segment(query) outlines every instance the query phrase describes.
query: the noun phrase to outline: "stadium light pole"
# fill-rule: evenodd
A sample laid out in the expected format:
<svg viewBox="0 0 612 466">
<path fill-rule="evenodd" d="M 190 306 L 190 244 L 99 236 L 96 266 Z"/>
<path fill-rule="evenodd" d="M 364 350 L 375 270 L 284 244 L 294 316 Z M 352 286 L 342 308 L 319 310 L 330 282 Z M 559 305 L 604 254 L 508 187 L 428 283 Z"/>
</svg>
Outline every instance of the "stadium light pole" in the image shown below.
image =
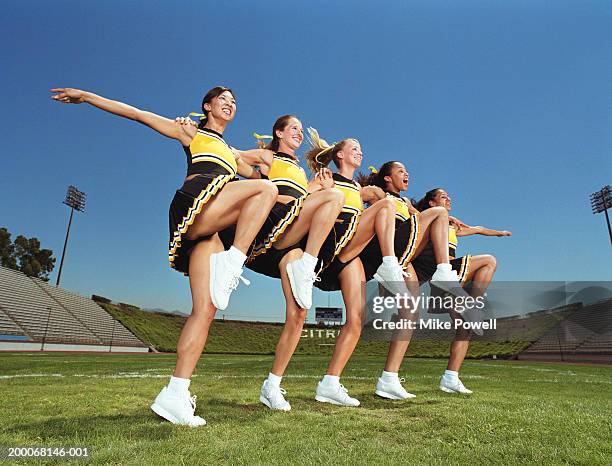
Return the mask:
<svg viewBox="0 0 612 466">
<path fill-rule="evenodd" d="M 74 212 L 76 210 L 80 212 L 84 212 L 86 199 L 86 194 L 78 189 L 74 186 L 70 185 L 67 192 L 66 197 L 63 203 L 71 207 L 71 212 L 64 244 L 60 265 L 56 282 L 56 287 L 58 287 L 60 282 L 63 265 L 70 231 L 72 221 Z"/>
<path fill-rule="evenodd" d="M 593 214 L 604 212 L 607 224 L 610 240 L 612 245 L 612 230 L 607 210 L 612 206 L 612 187 L 609 185 L 605 185 L 601 190 L 591 194 L 590 198 Z"/>
</svg>

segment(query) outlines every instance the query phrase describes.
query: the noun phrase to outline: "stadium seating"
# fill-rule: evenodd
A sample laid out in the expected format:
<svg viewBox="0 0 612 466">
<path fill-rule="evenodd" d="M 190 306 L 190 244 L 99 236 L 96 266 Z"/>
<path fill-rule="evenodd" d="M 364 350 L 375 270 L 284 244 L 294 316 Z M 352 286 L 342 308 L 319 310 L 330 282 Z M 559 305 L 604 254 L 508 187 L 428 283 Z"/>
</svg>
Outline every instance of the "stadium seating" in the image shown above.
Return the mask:
<svg viewBox="0 0 612 466">
<path fill-rule="evenodd" d="M 29 341 L 38 342 L 80 345 L 138 347 L 144 347 L 143 343 L 93 301 L 60 288 L 53 287 L 41 280 L 30 278 L 20 272 L 0 267 L 0 339 L 7 334 L 6 340 L 15 340 L 7 336 L 16 335 L 27 336 Z"/>
<path fill-rule="evenodd" d="M 550 356 L 587 355 L 591 354 L 596 355 L 612 354 L 612 298 L 591 304 L 578 309 L 541 336 L 536 342 L 524 351 L 522 355 L 531 358 L 536 355 Z"/>
</svg>

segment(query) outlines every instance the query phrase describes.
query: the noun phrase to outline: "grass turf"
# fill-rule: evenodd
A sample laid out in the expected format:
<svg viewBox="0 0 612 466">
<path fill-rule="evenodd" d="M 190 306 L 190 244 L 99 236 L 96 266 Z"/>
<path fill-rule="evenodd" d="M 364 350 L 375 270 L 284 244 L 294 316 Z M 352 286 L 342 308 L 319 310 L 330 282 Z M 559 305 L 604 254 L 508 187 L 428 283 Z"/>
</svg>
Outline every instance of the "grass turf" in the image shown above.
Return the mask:
<svg viewBox="0 0 612 466">
<path fill-rule="evenodd" d="M 208 419 L 208 426 L 196 429 L 171 425 L 157 417 L 147 408 L 172 371 L 175 355 L 107 355 L 47 353 L 4 353 L 0 355 L 1 414 L 0 446 L 88 446 L 94 463 L 167 464 L 251 464 L 255 463 L 414 464 L 538 463 L 611 464 L 612 371 L 610 367 L 495 361 L 466 361 L 461 376 L 465 384 L 476 392 L 470 396 L 449 395 L 437 390 L 438 379 L 445 366 L 445 360 L 406 359 L 401 375 L 406 377 L 405 387 L 418 396 L 413 401 L 389 401 L 378 398 L 372 393 L 384 359 L 379 356 L 354 356 L 341 380 L 362 403 L 360 408 L 344 408 L 314 402 L 314 386 L 326 367 L 328 356 L 295 356 L 283 381 L 293 408 L 290 413 L 271 412 L 257 401 L 261 384 L 271 365 L 271 355 L 204 355 L 192 384 L 192 391 L 200 396 L 197 413 Z"/>
</svg>

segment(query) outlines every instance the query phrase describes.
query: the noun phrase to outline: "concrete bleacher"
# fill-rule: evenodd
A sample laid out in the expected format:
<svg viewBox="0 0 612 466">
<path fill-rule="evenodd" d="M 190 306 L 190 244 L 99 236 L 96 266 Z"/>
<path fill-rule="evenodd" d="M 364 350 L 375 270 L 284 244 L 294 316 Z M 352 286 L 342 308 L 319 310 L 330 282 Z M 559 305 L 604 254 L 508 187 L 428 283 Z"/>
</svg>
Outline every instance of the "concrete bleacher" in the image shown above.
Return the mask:
<svg viewBox="0 0 612 466">
<path fill-rule="evenodd" d="M 519 355 L 519 359 L 576 360 L 608 361 L 612 359 L 612 298 L 587 305 L 572 313 L 566 318 L 541 336 L 538 340 Z"/>
<path fill-rule="evenodd" d="M 106 351 L 147 351 L 147 347 L 127 329 L 93 301 L 60 288 L 53 287 L 41 280 L 30 278 L 20 272 L 0 267 L 0 349 L 63 349 Z M 15 336 L 26 336 L 28 343 L 21 345 Z"/>
</svg>

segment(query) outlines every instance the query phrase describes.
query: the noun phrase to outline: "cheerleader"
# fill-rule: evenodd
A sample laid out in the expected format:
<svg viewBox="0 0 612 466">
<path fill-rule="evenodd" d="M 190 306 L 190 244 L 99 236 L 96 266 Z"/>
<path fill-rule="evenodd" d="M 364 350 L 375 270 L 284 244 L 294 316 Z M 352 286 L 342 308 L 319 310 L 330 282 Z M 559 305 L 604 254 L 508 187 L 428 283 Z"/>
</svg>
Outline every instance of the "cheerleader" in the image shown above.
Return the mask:
<svg viewBox="0 0 612 466">
<path fill-rule="evenodd" d="M 385 192 L 387 197 L 396 203 L 395 232 L 395 253 L 401 266 L 405 272 L 406 285 L 415 297 L 418 293 L 418 281 L 410 262 L 414 257 L 419 255 L 428 243 L 433 244 L 434 256 L 434 272 L 431 278 L 432 282 L 453 291 L 457 292 L 458 286 L 446 286 L 458 283 L 458 276 L 450 270 L 448 250 L 449 218 L 447 210 L 443 207 L 435 206 L 419 212 L 408 199 L 400 196 L 400 192 L 408 190 L 409 174 L 404 165 L 397 161 L 390 161 L 383 164 L 379 170 L 372 169 L 373 173 L 369 176 L 360 176 L 361 184 L 378 186 Z M 379 396 L 392 399 L 403 399 L 415 397 L 404 389 L 398 376 L 399 367 L 410 342 L 411 332 L 407 330 L 395 332 L 390 345 L 389 356 L 383 372 L 377 383 L 376 392 Z M 364 267 L 366 282 L 373 278 L 374 272 L 382 260 L 382 254 L 377 241 L 371 241 L 360 255 Z M 412 320 L 419 317 L 414 308 L 399 309 L 399 317 L 404 320 Z"/>
<path fill-rule="evenodd" d="M 479 226 L 470 226 L 459 221 L 449 227 L 449 253 L 453 269 L 456 270 L 463 286 L 471 282 L 470 295 L 474 297 L 483 296 L 494 275 L 497 265 L 496 257 L 490 255 L 468 255 L 456 258 L 456 251 L 458 244 L 458 237 L 474 235 L 494 236 L 501 237 L 513 235 L 510 231 L 501 231 Z M 445 392 L 454 393 L 469 394 L 473 392 L 466 388 L 458 377 L 459 371 L 467 353 L 472 332 L 461 327 L 457 331 L 455 337 L 450 346 L 450 355 L 447 368 L 440 380 L 439 389 Z M 416 208 L 421 211 L 433 208 L 442 207 L 448 211 L 452 208 L 451 198 L 443 188 L 436 188 L 427 192 L 423 198 L 417 203 Z M 420 282 L 425 282 L 430 279 L 432 271 L 432 254 L 430 249 L 428 248 L 412 262 Z M 450 309 L 449 314 L 453 320 L 459 317 L 459 313 Z"/>
<path fill-rule="evenodd" d="M 267 178 L 277 186 L 279 193 L 277 205 L 271 212 L 272 228 L 268 228 L 263 241 L 255 246 L 246 266 L 261 274 L 280 279 L 286 306 L 286 317 L 284 326 L 275 350 L 275 357 L 271 370 L 262 385 L 259 400 L 270 409 L 289 411 L 292 405 L 285 399 L 286 390 L 280 387 L 284 373 L 299 342 L 304 322 L 312 302 L 312 285 L 316 279 L 315 268 L 322 245 L 332 229 L 344 203 L 344 195 L 336 188 L 329 170 L 320 170 L 309 183 L 295 153 L 303 141 L 302 124 L 294 115 L 284 115 L 274 123 L 271 140 L 268 144 L 258 149 L 237 152 L 245 163 L 258 167 L 260 176 Z M 262 136 L 256 135 L 261 141 Z"/>
<path fill-rule="evenodd" d="M 326 374 L 317 386 L 315 400 L 345 406 L 359 406 L 359 401 L 349 396 L 347 390 L 340 382 L 340 375 L 354 350 L 361 332 L 365 299 L 365 273 L 359 255 L 376 234 L 383 255 L 382 262 L 374 274 L 378 281 L 393 293 L 407 293 L 402 270 L 394 253 L 394 220 L 396 212 L 394 202 L 386 197 L 380 188 L 371 186 L 362 188 L 352 177 L 363 161 L 360 143 L 355 139 L 346 139 L 331 145 L 321 138 L 315 130 L 311 128 L 310 132 L 312 149 L 305 155 L 312 172 L 324 168 L 333 160 L 338 170 L 333 176 L 336 187 L 345 193 L 345 202 L 333 232 L 320 262 L 322 270 L 315 285 L 324 291 L 341 290 L 346 310 L 346 321 L 337 340 Z M 363 202 L 369 203 L 370 207 L 364 210 Z"/>
<path fill-rule="evenodd" d="M 272 210 L 270 218 L 271 226 L 260 243 L 255 245 L 248 261 L 248 268 L 271 277 L 282 278 L 286 271 L 292 293 L 300 309 L 308 310 L 312 305 L 312 289 L 316 276 L 315 270 L 319 254 L 325 240 L 332 229 L 344 203 L 344 195 L 334 185 L 331 175 L 323 171 L 318 172 L 312 181 L 308 182 L 306 175 L 295 154 L 303 140 L 303 128 L 298 118 L 292 115 L 283 115 L 274 123 L 270 144 L 263 145 L 258 149 L 243 151 L 236 151 L 244 162 L 259 169 L 259 176 L 268 179 L 277 186 L 279 194 L 276 208 Z M 291 255 L 294 259 L 279 269 L 279 263 L 288 251 L 300 247 L 304 250 L 300 256 Z M 265 137 L 255 135 L 260 140 Z"/>
<path fill-rule="evenodd" d="M 225 309 L 231 294 L 240 281 L 247 252 L 275 202 L 278 191 L 273 184 L 265 180 L 232 181 L 237 173 L 250 174 L 249 167 L 238 160 L 224 140 L 222 134 L 235 115 L 236 103 L 232 89 L 218 86 L 208 91 L 202 101 L 203 120 L 198 128 L 182 126 L 164 117 L 78 89 L 64 88 L 52 89 L 54 100 L 64 103 L 87 103 L 110 113 L 136 121 L 180 142 L 187 157 L 187 175 L 182 186 L 176 193 L 170 207 L 170 227 L 169 260 L 172 268 L 189 276 L 193 304 L 192 313 L 183 327 L 177 347 L 177 364 L 168 386 L 163 388 L 151 407 L 154 412 L 173 423 L 194 426 L 205 425 L 205 419 L 195 415 L 195 396 L 191 396 L 189 391 L 190 379 L 205 345 L 210 325 L 217 309 Z M 236 240 L 226 252 L 216 233 L 236 223 Z"/>
</svg>

